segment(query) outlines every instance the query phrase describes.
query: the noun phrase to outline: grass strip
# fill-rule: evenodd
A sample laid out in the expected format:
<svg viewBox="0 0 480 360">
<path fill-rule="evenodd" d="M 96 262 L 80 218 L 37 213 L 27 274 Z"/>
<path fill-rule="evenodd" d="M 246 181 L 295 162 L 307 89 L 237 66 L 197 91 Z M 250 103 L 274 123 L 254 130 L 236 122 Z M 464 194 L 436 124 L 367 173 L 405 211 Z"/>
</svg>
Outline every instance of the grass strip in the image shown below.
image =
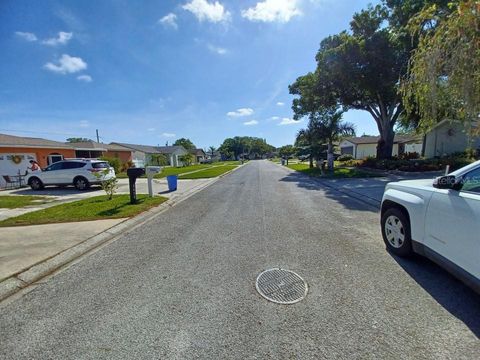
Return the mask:
<svg viewBox="0 0 480 360">
<path fill-rule="evenodd" d="M 180 175 L 179 179 L 193 179 L 210 178 L 219 176 L 227 172 L 236 168 L 238 166 L 227 165 L 223 165 L 225 166 L 219 166 L 193 173 L 190 174 Z"/>
<path fill-rule="evenodd" d="M 41 204 L 47 201 L 48 199 L 42 196 L 31 196 L 21 195 L 13 196 L 7 196 L 3 195 L 5 196 L 0 196 L 0 208 L 5 208 L 9 209 L 20 208 L 32 205 L 36 205 Z"/>
<path fill-rule="evenodd" d="M 142 195 L 137 195 L 138 203 L 131 205 L 128 193 L 120 195 L 116 195 L 109 201 L 106 195 L 93 197 L 69 203 L 62 204 L 41 210 L 28 213 L 0 221 L 0 227 L 13 226 L 33 225 L 55 223 L 85 221 L 119 218 L 125 218 L 134 216 L 151 208 L 159 205 L 168 199 L 164 197 L 157 196 L 152 198 Z"/>
</svg>

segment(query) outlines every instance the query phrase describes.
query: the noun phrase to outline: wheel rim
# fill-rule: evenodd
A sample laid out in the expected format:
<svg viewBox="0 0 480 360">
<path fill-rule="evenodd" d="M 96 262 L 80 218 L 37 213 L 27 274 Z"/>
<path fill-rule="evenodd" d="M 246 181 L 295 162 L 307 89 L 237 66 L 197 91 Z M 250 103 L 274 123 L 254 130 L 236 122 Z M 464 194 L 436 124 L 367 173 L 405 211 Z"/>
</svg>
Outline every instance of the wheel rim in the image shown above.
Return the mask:
<svg viewBox="0 0 480 360">
<path fill-rule="evenodd" d="M 38 189 L 40 186 L 39 181 L 34 179 L 34 180 L 31 181 L 31 184 L 34 189 Z"/>
<path fill-rule="evenodd" d="M 78 189 L 83 189 L 81 190 L 85 189 L 86 185 L 86 184 L 85 180 L 81 179 L 78 179 L 76 183 Z"/>
<path fill-rule="evenodd" d="M 405 238 L 405 230 L 403 224 L 397 216 L 391 215 L 385 220 L 385 233 L 387 240 L 392 247 L 396 248 L 400 248 L 404 244 Z"/>
</svg>

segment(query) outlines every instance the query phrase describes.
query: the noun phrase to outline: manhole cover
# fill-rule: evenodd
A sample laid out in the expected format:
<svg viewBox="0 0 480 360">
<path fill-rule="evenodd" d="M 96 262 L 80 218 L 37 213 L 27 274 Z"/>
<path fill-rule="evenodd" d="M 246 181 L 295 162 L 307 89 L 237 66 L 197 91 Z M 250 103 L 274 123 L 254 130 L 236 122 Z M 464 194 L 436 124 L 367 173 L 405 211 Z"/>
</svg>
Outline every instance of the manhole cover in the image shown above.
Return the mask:
<svg viewBox="0 0 480 360">
<path fill-rule="evenodd" d="M 281 304 L 292 304 L 300 301 L 306 296 L 308 289 L 306 282 L 296 273 L 288 270 L 277 268 L 272 269 L 260 273 L 256 280 L 256 288 L 260 295 L 270 301 Z"/>
</svg>

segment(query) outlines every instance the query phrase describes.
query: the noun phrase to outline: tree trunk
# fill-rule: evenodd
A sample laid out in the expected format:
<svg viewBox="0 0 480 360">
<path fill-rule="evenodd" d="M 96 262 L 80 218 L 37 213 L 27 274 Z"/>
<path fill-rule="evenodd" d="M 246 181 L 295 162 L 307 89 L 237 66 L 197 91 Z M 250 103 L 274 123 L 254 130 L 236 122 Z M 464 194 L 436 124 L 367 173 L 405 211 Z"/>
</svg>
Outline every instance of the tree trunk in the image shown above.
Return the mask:
<svg viewBox="0 0 480 360">
<path fill-rule="evenodd" d="M 333 149 L 333 145 L 332 141 L 329 141 L 328 145 L 327 154 L 328 167 L 329 171 L 333 173 L 334 171 L 334 158 Z"/>
<path fill-rule="evenodd" d="M 394 140 L 394 134 L 393 127 L 382 128 L 382 130 L 380 133 L 380 138 L 377 145 L 377 152 L 376 156 L 378 160 L 381 160 L 391 158 L 392 156 Z"/>
<path fill-rule="evenodd" d="M 309 157 L 309 168 L 313 168 L 314 166 L 313 161 L 313 157 L 311 154 Z"/>
<path fill-rule="evenodd" d="M 403 107 L 400 102 L 396 99 L 389 104 L 384 102 L 380 94 L 377 94 L 378 98 L 378 103 L 375 105 L 368 105 L 365 110 L 369 111 L 375 120 L 380 134 L 380 138 L 378 142 L 376 156 L 379 160 L 391 158 L 393 149 L 394 137 L 395 134 L 393 128 L 398 118 L 403 111 Z"/>
</svg>

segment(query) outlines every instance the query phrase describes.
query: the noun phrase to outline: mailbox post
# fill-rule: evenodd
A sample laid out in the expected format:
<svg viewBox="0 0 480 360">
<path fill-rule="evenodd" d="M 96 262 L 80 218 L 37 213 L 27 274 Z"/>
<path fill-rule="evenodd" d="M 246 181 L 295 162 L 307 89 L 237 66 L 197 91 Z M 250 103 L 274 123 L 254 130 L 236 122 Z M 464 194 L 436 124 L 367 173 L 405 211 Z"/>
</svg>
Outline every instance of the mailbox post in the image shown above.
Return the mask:
<svg viewBox="0 0 480 360">
<path fill-rule="evenodd" d="M 136 193 L 136 188 L 135 184 L 137 178 L 145 174 L 145 170 L 142 168 L 130 168 L 128 169 L 127 170 L 127 175 L 129 178 L 130 201 L 131 204 L 135 204 L 137 202 Z"/>
<path fill-rule="evenodd" d="M 152 182 L 153 184 L 153 179 L 154 175 L 161 172 L 162 168 L 159 166 L 148 166 L 146 167 L 146 171 L 147 179 L 149 196 L 152 197 L 153 197 L 153 187 Z"/>
</svg>

